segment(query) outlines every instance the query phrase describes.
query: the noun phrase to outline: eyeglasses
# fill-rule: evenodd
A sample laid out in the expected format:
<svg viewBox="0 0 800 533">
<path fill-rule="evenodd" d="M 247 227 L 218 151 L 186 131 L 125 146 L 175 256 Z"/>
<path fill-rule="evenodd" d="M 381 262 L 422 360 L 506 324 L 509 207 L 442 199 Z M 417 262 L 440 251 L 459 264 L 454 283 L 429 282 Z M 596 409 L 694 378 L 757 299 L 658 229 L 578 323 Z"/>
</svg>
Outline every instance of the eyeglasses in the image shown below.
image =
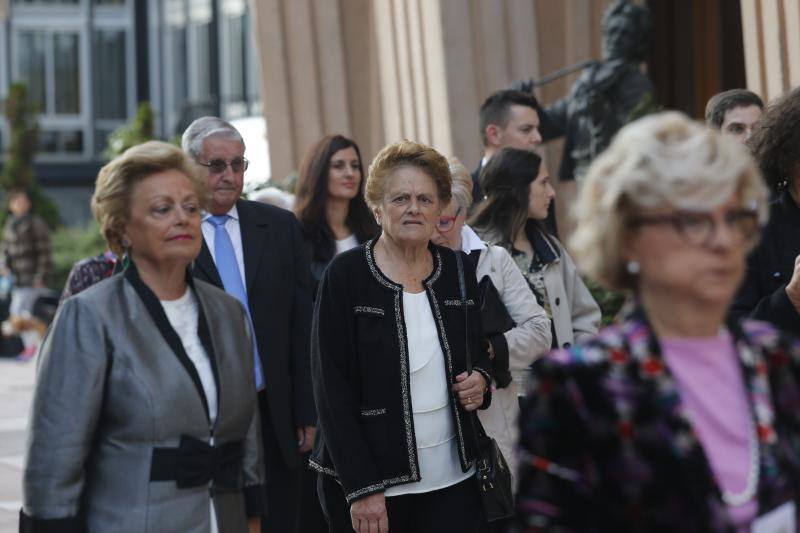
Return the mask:
<svg viewBox="0 0 800 533">
<path fill-rule="evenodd" d="M 710 213 L 680 211 L 674 214 L 659 216 L 646 216 L 634 217 L 629 223 L 631 227 L 640 227 L 646 225 L 670 224 L 680 236 L 688 243 L 695 246 L 708 247 L 718 230 L 717 222 Z M 724 213 L 724 223 L 741 244 L 750 243 L 756 238 L 760 229 L 757 212 L 749 209 L 734 209 Z"/>
<path fill-rule="evenodd" d="M 440 232 L 447 232 L 453 229 L 455 222 L 463 208 L 459 207 L 456 212 L 454 216 L 444 216 L 440 217 L 437 223 L 437 230 Z"/>
<path fill-rule="evenodd" d="M 197 162 L 201 165 L 209 168 L 210 172 L 215 173 L 223 173 L 227 167 L 230 166 L 233 172 L 240 172 L 248 169 L 249 162 L 246 158 L 235 158 L 229 162 L 222 159 L 216 159 L 206 162 Z"/>
</svg>

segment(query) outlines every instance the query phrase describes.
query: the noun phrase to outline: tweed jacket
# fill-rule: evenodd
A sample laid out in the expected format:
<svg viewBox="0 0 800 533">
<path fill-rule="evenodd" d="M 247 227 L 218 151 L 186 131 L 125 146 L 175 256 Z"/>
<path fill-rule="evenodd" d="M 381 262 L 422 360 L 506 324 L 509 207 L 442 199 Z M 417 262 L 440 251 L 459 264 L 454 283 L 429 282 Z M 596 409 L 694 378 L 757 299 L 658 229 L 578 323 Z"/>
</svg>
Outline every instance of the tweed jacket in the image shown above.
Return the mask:
<svg viewBox="0 0 800 533">
<path fill-rule="evenodd" d="M 242 306 L 236 300 L 204 282 L 187 279 L 198 300 L 199 318 L 198 334 L 210 358 L 217 389 L 218 413 L 214 425 L 209 424 L 208 407 L 198 374 L 154 293 L 143 283 L 132 263 L 124 273 L 115 275 L 64 301 L 42 346 L 33 405 L 24 474 L 24 500 L 20 530 L 28 532 L 89 532 L 140 533 L 144 532 L 207 533 L 210 527 L 209 497 L 212 493 L 220 532 L 247 532 L 247 515 L 261 515 L 265 512 L 259 418 L 252 366 L 252 345 Z M 194 449 L 206 447 L 213 440 L 213 471 L 204 470 L 210 456 L 200 454 L 198 463 L 180 467 L 190 455 L 182 442 L 194 443 Z M 232 476 L 220 481 L 217 461 L 231 446 L 240 449 L 240 457 L 231 463 Z"/>
<path fill-rule="evenodd" d="M 659 344 L 640 308 L 627 309 L 621 321 L 571 349 L 553 353 L 534 364 L 532 392 L 524 404 L 521 419 L 521 466 L 517 516 L 520 531 L 679 531 L 683 532 L 734 531 L 707 458 L 685 410 L 673 377 L 660 352 Z M 757 494 L 760 515 L 800 495 L 800 344 L 764 322 L 747 321 L 728 325 L 736 346 L 750 405 L 756 425 L 760 452 L 760 473 Z"/>
<path fill-rule="evenodd" d="M 409 359 L 403 309 L 402 286 L 388 279 L 377 267 L 373 253 L 377 238 L 335 257 L 323 276 L 316 302 L 312 332 L 312 377 L 319 420 L 317 438 L 310 462 L 311 467 L 341 482 L 348 503 L 396 485 L 420 481 L 421 475 L 418 462 L 411 401 Z M 474 368 L 491 383 L 490 364 L 481 325 L 474 266 L 463 256 L 468 299 L 469 341 L 465 330 L 467 326 L 461 303 L 455 252 L 430 244 L 429 249 L 433 257 L 433 272 L 423 283 L 435 321 L 450 383 L 455 383 L 455 377 L 466 370 L 465 350 L 468 342 Z M 450 405 L 456 433 L 461 468 L 466 473 L 476 458 L 475 414 L 464 411 L 454 393 L 450 392 Z M 487 408 L 492 398 L 488 386 L 482 407 Z"/>
<path fill-rule="evenodd" d="M 52 272 L 52 262 L 49 230 L 45 222 L 33 212 L 21 217 L 9 216 L 4 227 L 0 252 L 0 269 L 8 269 L 15 276 L 14 285 L 21 287 L 31 287 L 37 283 L 46 284 Z"/>
</svg>

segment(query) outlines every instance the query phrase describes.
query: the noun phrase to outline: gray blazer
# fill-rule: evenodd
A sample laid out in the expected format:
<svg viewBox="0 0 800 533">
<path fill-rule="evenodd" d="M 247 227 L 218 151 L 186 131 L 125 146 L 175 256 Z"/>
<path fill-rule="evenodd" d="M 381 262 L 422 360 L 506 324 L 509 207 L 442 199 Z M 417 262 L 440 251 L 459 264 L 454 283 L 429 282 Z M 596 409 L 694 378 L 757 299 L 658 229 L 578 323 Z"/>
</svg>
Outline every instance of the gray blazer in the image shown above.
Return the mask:
<svg viewBox="0 0 800 533">
<path fill-rule="evenodd" d="M 50 531 L 53 525 L 70 526 L 58 531 L 125 532 L 209 532 L 209 494 L 211 490 L 220 532 L 246 532 L 248 516 L 264 514 L 263 470 L 259 420 L 253 373 L 252 343 L 242 305 L 223 291 L 187 275 L 200 307 L 199 335 L 212 361 L 218 392 L 218 415 L 214 427 L 210 427 L 205 397 L 197 374 L 154 294 L 140 279 L 133 264 L 122 274 L 116 275 L 63 302 L 41 349 L 24 472 L 24 500 L 20 531 Z M 240 441 L 240 456 L 225 484 L 216 477 L 185 482 L 180 489 L 172 471 L 186 450 L 176 451 L 182 438 L 193 437 L 203 448 L 213 434 L 215 446 Z"/>
</svg>

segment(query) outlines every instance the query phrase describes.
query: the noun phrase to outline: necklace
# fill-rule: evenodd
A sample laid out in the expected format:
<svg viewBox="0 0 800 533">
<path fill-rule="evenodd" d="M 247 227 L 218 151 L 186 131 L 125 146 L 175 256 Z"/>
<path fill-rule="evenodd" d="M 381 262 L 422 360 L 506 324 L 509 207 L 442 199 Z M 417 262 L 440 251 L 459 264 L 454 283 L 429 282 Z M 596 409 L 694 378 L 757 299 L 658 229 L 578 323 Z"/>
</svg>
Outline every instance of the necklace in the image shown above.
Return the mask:
<svg viewBox="0 0 800 533">
<path fill-rule="evenodd" d="M 755 424 L 753 420 L 753 416 L 749 416 L 749 441 L 750 453 L 749 470 L 746 484 L 743 490 L 739 492 L 734 492 L 726 490 L 722 492 L 722 500 L 729 506 L 739 506 L 751 501 L 757 492 L 760 470 L 760 452 L 757 432 Z"/>
</svg>

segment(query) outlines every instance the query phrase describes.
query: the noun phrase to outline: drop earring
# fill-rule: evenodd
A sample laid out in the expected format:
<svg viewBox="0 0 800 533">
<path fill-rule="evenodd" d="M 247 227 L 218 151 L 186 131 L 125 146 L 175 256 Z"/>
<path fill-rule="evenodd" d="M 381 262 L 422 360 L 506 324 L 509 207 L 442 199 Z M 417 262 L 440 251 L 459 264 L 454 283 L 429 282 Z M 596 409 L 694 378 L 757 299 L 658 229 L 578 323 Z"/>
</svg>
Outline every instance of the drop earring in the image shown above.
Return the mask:
<svg viewBox="0 0 800 533">
<path fill-rule="evenodd" d="M 628 273 L 632 275 L 636 275 L 639 274 L 640 270 L 640 264 L 636 261 L 629 261 L 626 265 L 626 269 Z"/>
<path fill-rule="evenodd" d="M 123 270 L 127 269 L 130 263 L 130 255 L 129 251 L 131 244 L 130 240 L 124 236 L 122 239 L 123 254 L 122 261 L 122 266 Z"/>
</svg>

